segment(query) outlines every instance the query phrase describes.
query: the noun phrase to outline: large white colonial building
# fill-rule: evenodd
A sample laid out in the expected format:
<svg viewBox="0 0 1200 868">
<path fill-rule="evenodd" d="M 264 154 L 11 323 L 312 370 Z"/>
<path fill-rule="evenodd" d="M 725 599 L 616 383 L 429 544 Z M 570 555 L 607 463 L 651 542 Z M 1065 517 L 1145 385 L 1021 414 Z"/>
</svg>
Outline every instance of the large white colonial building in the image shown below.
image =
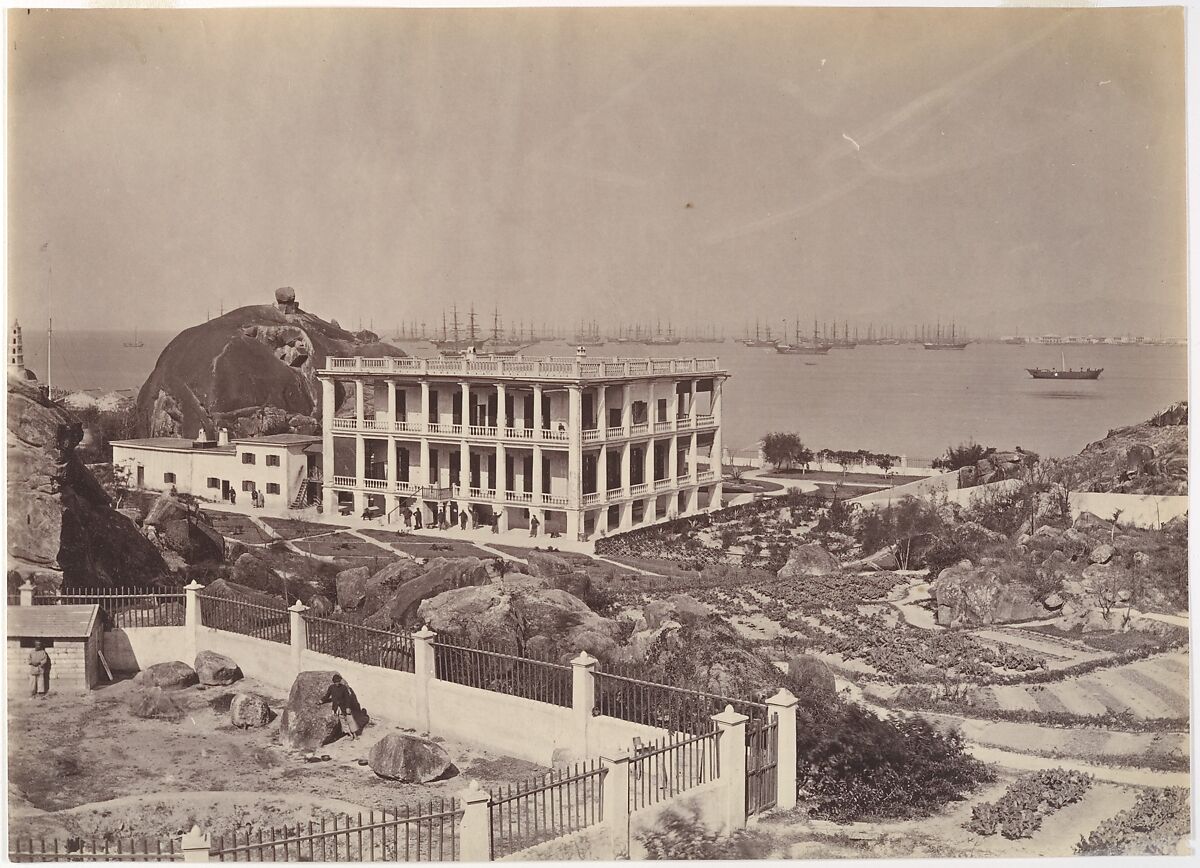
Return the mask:
<svg viewBox="0 0 1200 868">
<path fill-rule="evenodd" d="M 573 539 L 623 530 L 720 506 L 721 390 L 727 375 L 716 359 L 589 359 L 581 350 L 575 358 L 466 357 L 458 358 L 331 358 L 318 374 L 323 386 L 324 511 L 391 513 L 404 508 L 420 509 L 427 524 L 443 510 L 453 522 L 463 510 L 479 525 L 497 520 L 500 530 L 527 526 L 536 516 L 544 532 L 560 532 Z"/>
</svg>

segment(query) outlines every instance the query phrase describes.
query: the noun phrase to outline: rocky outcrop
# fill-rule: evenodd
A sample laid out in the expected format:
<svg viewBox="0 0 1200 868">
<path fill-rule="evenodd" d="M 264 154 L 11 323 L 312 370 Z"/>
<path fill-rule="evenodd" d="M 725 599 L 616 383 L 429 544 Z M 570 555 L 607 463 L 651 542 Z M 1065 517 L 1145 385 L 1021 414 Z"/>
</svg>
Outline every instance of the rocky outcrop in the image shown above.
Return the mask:
<svg viewBox="0 0 1200 868">
<path fill-rule="evenodd" d="M 454 767 L 445 750 L 437 743 L 427 739 L 400 733 L 390 733 L 375 744 L 370 751 L 368 761 L 370 767 L 379 777 L 406 783 L 428 783 L 441 779 Z"/>
<path fill-rule="evenodd" d="M 1181 402 L 1166 409 L 1145 422 L 1109 431 L 1106 437 L 1085 447 L 1079 455 L 1066 459 L 1065 463 L 1081 478 L 1074 488 L 1081 491 L 1168 495 L 1187 495 L 1188 449 L 1188 408 L 1186 402 Z"/>
<path fill-rule="evenodd" d="M 202 650 L 196 656 L 194 669 L 200 684 L 225 686 L 234 683 L 242 678 L 243 674 L 238 665 L 229 657 L 207 650 Z"/>
<path fill-rule="evenodd" d="M 198 674 L 192 667 L 181 661 L 172 661 L 152 665 L 141 671 L 138 676 L 139 682 L 148 687 L 156 687 L 168 690 L 177 690 L 199 684 Z"/>
<path fill-rule="evenodd" d="M 426 616 L 421 611 L 425 601 L 454 589 L 486 585 L 499 575 L 494 561 L 475 558 L 437 558 L 425 565 L 421 574 L 402 583 L 364 623 L 368 626 L 384 629 L 401 629 L 411 627 Z M 407 573 L 398 570 L 395 574 L 398 578 Z"/>
<path fill-rule="evenodd" d="M 171 552 L 177 555 L 184 564 L 192 564 L 223 560 L 225 553 L 224 539 L 200 510 L 191 508 L 169 493 L 163 493 L 153 504 L 143 522 L 143 529 L 153 529 L 153 536 L 148 536 L 164 553 Z"/>
<path fill-rule="evenodd" d="M 292 432 L 310 434 L 319 430 L 321 389 L 315 373 L 330 356 L 404 356 L 404 352 L 369 333 L 352 333 L 299 308 L 292 292 L 292 300 L 243 307 L 180 333 L 164 350 L 138 395 L 137 409 L 146 433 L 152 436 L 195 436 L 201 427 L 214 439 L 218 427 L 228 427 L 233 437 Z M 340 385 L 334 393 L 339 404 L 346 394 Z"/>
<path fill-rule="evenodd" d="M 964 562 L 943 570 L 930 588 L 937 604 L 937 621 L 939 625 L 952 627 L 1007 623 L 1044 617 L 1046 611 L 1036 600 L 1033 588 L 1021 582 L 1007 581 L 991 568 Z"/>
<path fill-rule="evenodd" d="M 8 384 L 8 454 L 7 458 L 9 570 L 31 579 L 44 590 L 66 587 L 144 586 L 158 584 L 167 578 L 168 568 L 157 549 L 139 532 L 135 523 L 115 509 L 111 500 L 74 452 L 83 435 L 82 425 L 66 410 L 48 402 L 34 385 L 9 377 Z"/>
<path fill-rule="evenodd" d="M 178 721 L 183 718 L 185 711 L 181 703 L 173 696 L 161 687 L 154 686 L 134 692 L 130 698 L 130 710 L 133 715 L 140 718 L 173 721 Z"/>
<path fill-rule="evenodd" d="M 332 741 L 341 734 L 341 726 L 329 703 L 322 703 L 321 699 L 333 682 L 334 671 L 306 671 L 298 674 L 290 690 L 287 702 L 282 712 L 280 734 L 285 746 L 298 750 L 310 751 Z"/>
<path fill-rule="evenodd" d="M 249 693 L 236 693 L 230 703 L 229 711 L 231 723 L 236 727 L 244 729 L 261 727 L 270 723 L 274 715 L 265 699 L 257 694 Z"/>
<path fill-rule="evenodd" d="M 446 591 L 420 603 L 417 620 L 428 624 L 433 630 L 489 644 L 511 653 L 525 652 L 537 657 L 566 661 L 583 649 L 606 660 L 617 650 L 619 630 L 616 622 L 595 614 L 580 600 L 565 591 L 527 586 L 506 576 L 504 581 Z"/>
<path fill-rule="evenodd" d="M 890 571 L 899 569 L 900 564 L 894 552 L 890 546 L 886 546 L 866 557 L 846 564 L 847 569 L 865 571 L 869 570 L 876 571 Z"/>
<path fill-rule="evenodd" d="M 793 548 L 785 565 L 778 573 L 778 577 L 783 579 L 800 578 L 806 576 L 820 576 L 832 574 L 840 568 L 839 560 L 817 543 L 809 543 Z"/>
</svg>

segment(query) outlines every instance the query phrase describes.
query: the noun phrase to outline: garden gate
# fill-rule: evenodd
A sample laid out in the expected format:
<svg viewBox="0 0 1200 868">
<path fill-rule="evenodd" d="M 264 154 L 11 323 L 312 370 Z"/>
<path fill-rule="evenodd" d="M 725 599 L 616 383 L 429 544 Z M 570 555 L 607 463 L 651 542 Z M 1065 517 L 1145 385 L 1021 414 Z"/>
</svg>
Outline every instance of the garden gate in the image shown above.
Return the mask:
<svg viewBox="0 0 1200 868">
<path fill-rule="evenodd" d="M 779 719 L 773 713 L 768 721 L 751 720 L 747 724 L 746 733 L 747 749 L 746 778 L 746 816 L 752 816 L 775 806 L 777 801 Z"/>
</svg>

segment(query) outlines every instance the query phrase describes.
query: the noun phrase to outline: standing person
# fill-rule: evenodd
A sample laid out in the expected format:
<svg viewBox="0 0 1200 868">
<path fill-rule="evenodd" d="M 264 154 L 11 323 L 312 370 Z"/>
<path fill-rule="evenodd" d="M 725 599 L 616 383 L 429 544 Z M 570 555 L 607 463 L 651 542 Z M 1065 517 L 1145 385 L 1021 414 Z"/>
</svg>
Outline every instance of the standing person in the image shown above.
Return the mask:
<svg viewBox="0 0 1200 868">
<path fill-rule="evenodd" d="M 499 513 L 494 511 L 491 518 L 491 532 L 494 534 L 499 534 Z"/>
<path fill-rule="evenodd" d="M 536 515 L 532 515 L 530 521 L 530 537 L 537 537 L 540 522 Z"/>
<path fill-rule="evenodd" d="M 401 513 L 403 517 L 405 528 L 412 528 L 412 517 L 413 511 L 407 506 L 405 506 Z"/>
<path fill-rule="evenodd" d="M 419 506 L 414 512 L 414 521 L 415 529 L 422 529 L 423 519 L 423 510 Z"/>
<path fill-rule="evenodd" d="M 32 686 L 32 695 L 37 697 L 39 684 L 42 683 L 42 696 L 48 693 L 51 662 L 41 640 L 35 640 L 34 648 L 28 656 L 28 663 Z"/>
<path fill-rule="evenodd" d="M 236 495 L 235 491 L 231 487 L 229 495 L 230 505 L 236 505 Z"/>
<path fill-rule="evenodd" d="M 466 509 L 460 509 L 459 514 L 459 525 L 461 530 L 466 531 L 468 524 L 468 515 Z"/>
<path fill-rule="evenodd" d="M 355 715 L 361 711 L 361 707 L 352 688 L 342 680 L 341 675 L 335 673 L 332 677 L 332 682 L 321 700 L 322 703 L 331 702 L 333 712 L 338 718 L 343 732 L 349 736 L 352 741 L 358 739 L 359 729 Z"/>
</svg>

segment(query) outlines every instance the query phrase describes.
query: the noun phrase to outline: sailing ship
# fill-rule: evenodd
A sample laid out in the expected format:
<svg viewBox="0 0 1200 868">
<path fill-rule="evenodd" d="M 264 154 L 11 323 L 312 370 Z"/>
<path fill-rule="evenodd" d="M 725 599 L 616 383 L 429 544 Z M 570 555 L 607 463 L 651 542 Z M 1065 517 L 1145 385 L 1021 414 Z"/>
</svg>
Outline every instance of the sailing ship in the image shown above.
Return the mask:
<svg viewBox="0 0 1200 868">
<path fill-rule="evenodd" d="M 138 337 L 137 329 L 135 326 L 133 333 L 132 341 L 127 341 L 123 343 L 123 347 L 128 348 L 140 348 L 144 346 L 144 342 L 140 341 Z"/>
<path fill-rule="evenodd" d="M 811 343 L 806 343 L 801 341 L 797 319 L 795 323 L 795 341 L 791 344 L 777 344 L 775 348 L 777 353 L 795 355 L 825 355 L 834 347 L 828 343 L 823 343 L 818 340 L 817 324 L 814 319 L 813 337 Z"/>
<path fill-rule="evenodd" d="M 657 323 L 655 335 L 647 336 L 642 343 L 647 346 L 678 345 L 682 341 L 679 337 L 674 335 L 669 322 L 667 332 L 664 336 L 661 329 L 661 323 Z"/>
<path fill-rule="evenodd" d="M 1061 353 L 1061 359 L 1062 367 L 1057 369 L 1053 368 L 1048 369 L 1040 368 L 1027 368 L 1028 373 L 1035 379 L 1066 380 L 1098 380 L 1104 368 L 1091 368 L 1067 369 L 1065 362 L 1065 353 Z"/>
<path fill-rule="evenodd" d="M 604 346 L 605 342 L 605 338 L 601 333 L 597 322 L 593 321 L 592 323 L 586 325 L 581 323 L 580 327 L 575 334 L 571 343 L 577 346 L 592 347 Z"/>
<path fill-rule="evenodd" d="M 848 323 L 843 322 L 843 334 L 840 340 L 837 337 L 836 323 L 834 324 L 833 333 L 833 338 L 830 343 L 833 349 L 855 349 L 857 346 L 857 336 L 854 340 L 850 340 Z"/>
<path fill-rule="evenodd" d="M 956 328 L 954 323 L 952 323 L 950 335 L 948 339 L 943 339 L 940 323 L 938 323 L 937 328 L 936 339 L 932 342 L 925 342 L 923 345 L 925 350 L 964 350 L 970 341 L 957 341 Z"/>
<path fill-rule="evenodd" d="M 755 335 L 753 339 L 747 337 L 741 341 L 745 346 L 755 348 L 773 348 L 777 346 L 777 341 L 772 339 L 769 325 L 767 326 L 764 339 L 760 330 L 760 325 L 758 320 L 756 320 Z"/>
</svg>

